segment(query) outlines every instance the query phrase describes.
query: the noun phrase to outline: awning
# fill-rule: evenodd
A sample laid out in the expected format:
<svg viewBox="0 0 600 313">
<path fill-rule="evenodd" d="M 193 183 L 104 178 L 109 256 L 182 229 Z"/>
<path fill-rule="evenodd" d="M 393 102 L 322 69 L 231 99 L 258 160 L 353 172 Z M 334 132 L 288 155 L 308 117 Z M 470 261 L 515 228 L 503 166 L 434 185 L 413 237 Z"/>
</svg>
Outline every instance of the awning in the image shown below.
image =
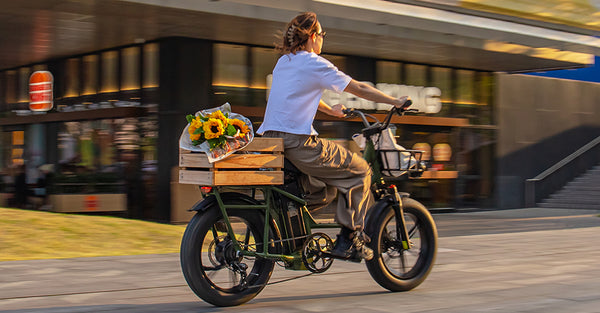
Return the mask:
<svg viewBox="0 0 600 313">
<path fill-rule="evenodd" d="M 588 34 L 572 32 L 573 27 L 549 28 L 417 5 L 378 0 L 169 0 L 93 0 L 81 2 L 66 1 L 29 0 L 27 1 L 0 1 L 0 70 L 73 55 L 171 36 L 181 36 L 231 42 L 270 46 L 276 41 L 274 34 L 281 30 L 287 22 L 300 11 L 316 11 L 328 35 L 323 52 L 482 70 L 513 72 L 581 67 L 593 64 L 593 55 L 600 55 L 600 40 Z"/>
</svg>

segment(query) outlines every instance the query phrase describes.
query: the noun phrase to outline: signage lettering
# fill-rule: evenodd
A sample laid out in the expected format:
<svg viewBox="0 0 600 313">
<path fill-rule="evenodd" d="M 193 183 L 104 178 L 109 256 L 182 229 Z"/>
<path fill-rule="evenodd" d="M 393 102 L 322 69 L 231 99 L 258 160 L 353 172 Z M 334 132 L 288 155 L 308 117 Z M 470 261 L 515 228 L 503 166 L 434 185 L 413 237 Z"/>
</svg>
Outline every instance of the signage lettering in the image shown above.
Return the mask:
<svg viewBox="0 0 600 313">
<path fill-rule="evenodd" d="M 442 105 L 440 97 L 442 93 L 440 89 L 436 87 L 413 86 L 383 83 L 374 84 L 370 82 L 363 82 L 374 87 L 388 95 L 397 98 L 403 96 L 409 96 L 413 102 L 411 108 L 416 109 L 424 113 L 437 113 L 441 111 Z M 352 94 L 345 92 L 339 94 L 329 90 L 324 90 L 322 97 L 323 101 L 331 105 L 341 104 L 348 108 L 362 109 L 367 110 L 389 110 L 391 105 L 383 103 L 378 103 L 360 98 Z M 267 79 L 267 100 L 272 82 L 272 74 L 268 74 Z"/>
</svg>

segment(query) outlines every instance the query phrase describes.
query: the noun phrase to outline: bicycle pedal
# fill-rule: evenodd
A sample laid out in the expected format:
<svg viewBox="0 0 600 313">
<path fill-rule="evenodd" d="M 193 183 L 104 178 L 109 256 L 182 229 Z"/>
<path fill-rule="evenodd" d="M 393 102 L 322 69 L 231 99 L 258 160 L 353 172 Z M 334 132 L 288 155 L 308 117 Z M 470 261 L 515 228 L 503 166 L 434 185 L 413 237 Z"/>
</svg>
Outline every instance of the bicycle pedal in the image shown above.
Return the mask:
<svg viewBox="0 0 600 313">
<path fill-rule="evenodd" d="M 359 263 L 363 260 L 361 259 L 356 251 L 354 251 L 350 256 L 346 257 L 335 255 L 328 252 L 322 252 L 323 257 L 327 257 L 331 258 L 345 261 L 349 261 L 357 263 Z"/>
</svg>

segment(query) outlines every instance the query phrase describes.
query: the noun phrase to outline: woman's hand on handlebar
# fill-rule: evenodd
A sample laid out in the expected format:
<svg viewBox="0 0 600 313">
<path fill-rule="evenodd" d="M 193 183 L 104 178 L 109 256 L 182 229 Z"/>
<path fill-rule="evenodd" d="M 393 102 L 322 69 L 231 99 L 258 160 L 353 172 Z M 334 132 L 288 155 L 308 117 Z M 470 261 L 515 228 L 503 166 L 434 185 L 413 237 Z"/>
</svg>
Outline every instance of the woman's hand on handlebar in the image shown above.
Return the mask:
<svg viewBox="0 0 600 313">
<path fill-rule="evenodd" d="M 403 110 L 407 109 L 411 104 L 412 106 L 412 100 L 407 96 L 401 96 L 403 97 L 396 98 L 396 103 L 394 103 L 394 105 L 395 107 Z"/>
<path fill-rule="evenodd" d="M 347 109 L 346 108 L 344 105 L 340 104 L 336 104 L 331 107 L 331 115 L 337 117 L 342 118 L 346 116 L 346 113 L 343 111 Z"/>
</svg>

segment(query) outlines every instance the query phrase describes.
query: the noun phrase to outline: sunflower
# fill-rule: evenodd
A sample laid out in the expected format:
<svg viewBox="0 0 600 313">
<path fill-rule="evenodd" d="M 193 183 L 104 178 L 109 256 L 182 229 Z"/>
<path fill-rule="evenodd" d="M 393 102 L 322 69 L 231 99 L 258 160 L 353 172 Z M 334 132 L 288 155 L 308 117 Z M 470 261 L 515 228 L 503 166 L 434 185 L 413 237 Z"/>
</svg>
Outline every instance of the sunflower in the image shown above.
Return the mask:
<svg viewBox="0 0 600 313">
<path fill-rule="evenodd" d="M 237 130 L 241 131 L 240 132 L 241 137 L 243 137 L 249 132 L 249 128 L 242 120 L 236 119 L 230 119 L 229 121 L 231 125 L 233 125 L 236 129 Z"/>
<path fill-rule="evenodd" d="M 208 115 L 207 118 L 212 119 L 217 119 L 221 121 L 224 126 L 226 126 L 228 123 L 228 118 L 219 110 L 216 111 Z"/>
<path fill-rule="evenodd" d="M 214 118 L 209 118 L 209 120 L 204 123 L 203 128 L 206 140 L 210 139 L 217 138 L 224 134 L 225 129 L 222 120 Z"/>
</svg>

